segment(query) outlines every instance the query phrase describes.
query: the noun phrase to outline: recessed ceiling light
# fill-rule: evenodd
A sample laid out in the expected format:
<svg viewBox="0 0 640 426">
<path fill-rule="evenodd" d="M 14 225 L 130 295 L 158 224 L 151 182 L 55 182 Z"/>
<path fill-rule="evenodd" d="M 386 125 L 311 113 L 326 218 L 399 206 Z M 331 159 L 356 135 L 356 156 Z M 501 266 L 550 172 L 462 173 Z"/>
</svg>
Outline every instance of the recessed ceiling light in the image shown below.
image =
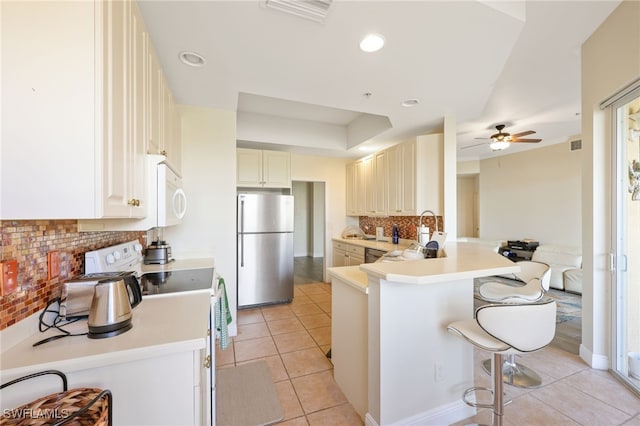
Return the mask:
<svg viewBox="0 0 640 426">
<path fill-rule="evenodd" d="M 200 67 L 204 65 L 206 61 L 204 57 L 199 54 L 192 52 L 184 51 L 179 54 L 180 61 L 187 65 L 195 67 Z"/>
<path fill-rule="evenodd" d="M 379 34 L 368 34 L 360 43 L 360 49 L 365 52 L 369 53 L 378 51 L 384 46 L 385 40 L 383 36 Z"/>
<path fill-rule="evenodd" d="M 420 101 L 418 100 L 420 99 L 406 99 L 400 104 L 404 107 L 412 107 L 418 105 Z"/>
</svg>

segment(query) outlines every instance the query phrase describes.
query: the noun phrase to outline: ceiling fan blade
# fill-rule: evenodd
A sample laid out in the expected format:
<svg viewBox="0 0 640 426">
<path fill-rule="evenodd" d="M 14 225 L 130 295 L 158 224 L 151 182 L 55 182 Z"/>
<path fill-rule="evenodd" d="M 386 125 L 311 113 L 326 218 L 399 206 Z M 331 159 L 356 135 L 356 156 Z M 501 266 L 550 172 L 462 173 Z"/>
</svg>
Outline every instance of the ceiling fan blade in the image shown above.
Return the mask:
<svg viewBox="0 0 640 426">
<path fill-rule="evenodd" d="M 527 143 L 536 143 L 541 141 L 541 139 L 515 139 L 517 140 L 512 140 L 509 142 L 516 143 L 522 142 Z"/>
<path fill-rule="evenodd" d="M 487 145 L 487 143 L 478 143 L 480 144 L 476 144 L 463 147 L 460 149 L 466 149 L 475 147 L 485 145 Z"/>
<path fill-rule="evenodd" d="M 536 133 L 535 131 L 534 131 L 531 130 L 519 133 L 518 133 L 511 135 L 512 139 L 515 138 L 520 138 L 521 136 L 525 136 Z"/>
<path fill-rule="evenodd" d="M 482 140 L 489 140 L 492 138 L 482 137 L 477 137 L 473 139 Z"/>
</svg>

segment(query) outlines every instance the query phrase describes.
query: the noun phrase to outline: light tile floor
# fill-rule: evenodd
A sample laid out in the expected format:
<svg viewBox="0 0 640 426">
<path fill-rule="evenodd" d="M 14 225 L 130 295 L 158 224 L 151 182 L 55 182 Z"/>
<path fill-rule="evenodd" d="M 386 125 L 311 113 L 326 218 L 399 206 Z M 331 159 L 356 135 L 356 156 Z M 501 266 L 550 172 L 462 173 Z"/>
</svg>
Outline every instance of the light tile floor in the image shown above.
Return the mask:
<svg viewBox="0 0 640 426">
<path fill-rule="evenodd" d="M 333 381 L 331 362 L 324 356 L 331 346 L 331 285 L 326 283 L 295 284 L 293 303 L 238 311 L 238 334 L 225 351 L 216 350 L 216 366 L 221 368 L 263 359 L 268 363 L 285 415 L 282 425 L 363 425 L 362 421 Z M 505 425 L 617 425 L 640 426 L 640 399 L 613 378 L 608 372 L 590 369 L 578 356 L 553 346 L 523 357 L 518 361 L 535 369 L 543 377 L 543 386 L 536 389 L 521 389 L 505 385 L 506 397 L 514 401 L 505 408 Z M 476 373 L 475 378 L 476 386 L 490 386 L 490 377 L 480 369 L 480 362 L 488 356 L 478 350 L 475 354 Z M 476 416 L 456 424 L 460 425 L 471 422 L 491 423 L 489 410 L 480 410 Z"/>
</svg>

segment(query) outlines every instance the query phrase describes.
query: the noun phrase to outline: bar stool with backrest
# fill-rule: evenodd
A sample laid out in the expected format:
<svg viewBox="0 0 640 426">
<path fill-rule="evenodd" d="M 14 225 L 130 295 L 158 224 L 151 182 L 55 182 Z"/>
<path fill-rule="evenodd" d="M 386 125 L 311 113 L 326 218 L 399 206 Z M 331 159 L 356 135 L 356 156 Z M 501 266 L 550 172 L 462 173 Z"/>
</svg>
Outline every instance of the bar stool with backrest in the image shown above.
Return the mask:
<svg viewBox="0 0 640 426">
<path fill-rule="evenodd" d="M 551 274 L 550 267 L 544 263 L 532 261 L 522 261 L 517 263 L 521 270 L 513 276 L 526 284 L 517 286 L 506 284 L 502 282 L 493 281 L 482 284 L 479 289 L 480 296 L 483 300 L 493 303 L 529 303 L 537 301 L 543 298 L 549 289 Z M 505 383 L 522 388 L 534 388 L 542 385 L 542 379 L 534 370 L 522 364 L 516 362 L 515 355 L 510 355 L 505 358 L 503 369 L 503 378 Z M 491 376 L 491 359 L 483 360 L 483 369 Z"/>
<path fill-rule="evenodd" d="M 537 351 L 548 345 L 552 340 L 555 334 L 556 322 L 556 302 L 548 297 L 539 301 L 530 303 L 508 303 L 483 305 L 476 309 L 475 318 L 471 320 L 456 321 L 448 325 L 448 331 L 463 338 L 478 348 L 492 353 L 492 388 L 472 387 L 463 392 L 463 401 L 469 406 L 492 409 L 492 425 L 503 425 L 504 407 L 503 382 L 502 377 L 503 355 L 520 354 Z M 476 391 L 489 391 L 492 395 L 492 404 L 483 404 L 469 400 L 470 393 L 474 395 Z"/>
</svg>

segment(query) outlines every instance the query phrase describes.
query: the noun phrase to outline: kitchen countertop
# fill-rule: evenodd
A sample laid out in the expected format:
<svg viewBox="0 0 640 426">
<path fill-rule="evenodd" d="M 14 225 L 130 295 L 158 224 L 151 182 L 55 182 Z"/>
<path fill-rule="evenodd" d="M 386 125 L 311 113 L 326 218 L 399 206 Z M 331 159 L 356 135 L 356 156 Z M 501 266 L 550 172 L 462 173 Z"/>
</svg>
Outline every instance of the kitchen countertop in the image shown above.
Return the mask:
<svg viewBox="0 0 640 426">
<path fill-rule="evenodd" d="M 335 237 L 331 240 L 338 242 L 342 242 L 348 244 L 385 251 L 402 250 L 408 247 L 411 243 L 416 242 L 411 240 L 400 239 L 399 244 L 394 244 L 389 241 L 363 240 L 365 239 L 347 239 L 339 237 Z"/>
<path fill-rule="evenodd" d="M 4 334 L 10 329 L 5 329 L 0 336 L 3 342 L 0 363 L 0 378 L 2 382 L 40 370 L 55 369 L 69 372 L 144 359 L 169 354 L 205 348 L 211 297 L 210 291 L 176 293 L 170 297 L 146 298 L 133 310 L 133 328 L 123 334 L 109 338 L 99 339 L 90 339 L 85 336 L 77 336 L 67 337 L 49 342 L 33 348 L 33 343 L 59 333 L 54 330 L 32 333 L 8 348 L 3 344 L 13 340 Z M 86 331 L 86 320 L 73 324 L 73 332 Z M 20 331 L 30 329 L 27 325 L 19 328 Z M 33 321 L 35 315 L 23 321 Z"/>
<path fill-rule="evenodd" d="M 329 275 L 337 277 L 347 284 L 368 294 L 368 275 L 395 282 L 411 284 L 425 284 L 518 272 L 519 266 L 488 248 L 475 244 L 459 242 L 447 243 L 444 250 L 446 257 L 432 259 L 369 263 L 355 266 L 328 268 Z M 342 239 L 333 239 L 339 241 Z"/>
<path fill-rule="evenodd" d="M 411 260 L 392 262 L 380 262 L 359 265 L 360 269 L 370 275 L 392 282 L 412 284 L 423 284 L 436 283 L 487 276 L 519 272 L 520 268 L 517 264 L 496 253 L 492 249 L 475 244 L 460 242 L 452 242 L 446 244 L 444 249 L 445 257 L 417 260 Z"/>
<path fill-rule="evenodd" d="M 357 266 L 337 267 L 328 268 L 328 274 L 332 277 L 339 279 L 343 282 L 361 292 L 368 294 L 368 285 L 366 272 L 360 270 L 360 266 L 358 264 Z"/>
</svg>

